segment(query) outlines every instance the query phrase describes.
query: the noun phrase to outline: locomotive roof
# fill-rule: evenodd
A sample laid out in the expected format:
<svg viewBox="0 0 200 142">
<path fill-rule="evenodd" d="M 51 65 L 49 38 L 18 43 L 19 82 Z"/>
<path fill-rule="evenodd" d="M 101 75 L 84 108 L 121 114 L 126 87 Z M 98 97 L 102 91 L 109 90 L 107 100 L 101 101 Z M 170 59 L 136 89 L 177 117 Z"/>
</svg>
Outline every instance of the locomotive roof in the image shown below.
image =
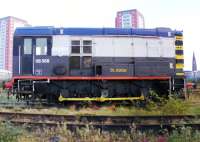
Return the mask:
<svg viewBox="0 0 200 142">
<path fill-rule="evenodd" d="M 120 28 L 67 28 L 43 27 L 20 27 L 15 30 L 15 36 L 42 36 L 61 35 L 79 35 L 83 36 L 102 35 L 106 35 L 131 36 L 151 36 L 170 37 L 174 37 L 174 35 L 182 35 L 182 31 L 174 31 L 169 28 L 163 28 L 145 29 L 136 29 L 128 28 L 130 29 Z"/>
</svg>

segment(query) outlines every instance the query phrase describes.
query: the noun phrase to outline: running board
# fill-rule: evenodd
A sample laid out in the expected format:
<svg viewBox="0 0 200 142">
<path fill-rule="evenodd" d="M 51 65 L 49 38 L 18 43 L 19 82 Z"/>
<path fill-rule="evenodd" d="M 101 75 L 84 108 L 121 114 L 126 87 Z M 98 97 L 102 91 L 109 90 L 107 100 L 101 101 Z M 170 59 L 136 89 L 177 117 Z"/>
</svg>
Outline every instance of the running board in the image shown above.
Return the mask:
<svg viewBox="0 0 200 142">
<path fill-rule="evenodd" d="M 142 95 L 139 97 L 126 97 L 112 98 L 99 97 L 91 98 L 85 97 L 87 98 L 66 98 L 61 95 L 60 95 L 58 99 L 60 102 L 67 101 L 95 101 L 99 102 L 110 101 L 126 101 L 131 100 L 129 101 L 134 100 L 144 100 L 144 96 Z"/>
</svg>

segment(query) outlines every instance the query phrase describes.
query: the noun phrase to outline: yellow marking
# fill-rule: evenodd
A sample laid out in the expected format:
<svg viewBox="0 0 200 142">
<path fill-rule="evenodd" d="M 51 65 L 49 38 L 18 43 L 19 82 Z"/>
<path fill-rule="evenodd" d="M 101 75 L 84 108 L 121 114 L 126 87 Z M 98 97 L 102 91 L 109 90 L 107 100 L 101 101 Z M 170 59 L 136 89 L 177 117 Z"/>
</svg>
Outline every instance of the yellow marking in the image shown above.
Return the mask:
<svg viewBox="0 0 200 142">
<path fill-rule="evenodd" d="M 184 76 L 184 73 L 176 73 L 177 76 Z"/>
<path fill-rule="evenodd" d="M 176 40 L 183 40 L 183 36 L 176 36 Z"/>
<path fill-rule="evenodd" d="M 128 69 L 124 68 L 110 68 L 110 72 L 128 72 Z"/>
<path fill-rule="evenodd" d="M 176 46 L 176 50 L 183 50 L 183 46 Z"/>
<path fill-rule="evenodd" d="M 184 64 L 176 64 L 176 69 L 183 69 L 184 68 Z"/>
<path fill-rule="evenodd" d="M 184 55 L 176 55 L 176 59 L 184 59 Z"/>
<path fill-rule="evenodd" d="M 96 101 L 100 102 L 109 101 L 120 101 L 135 100 L 144 100 L 144 96 L 142 95 L 139 97 L 127 97 L 113 98 L 109 98 L 101 97 L 91 98 L 85 97 L 87 98 L 66 98 L 61 95 L 60 95 L 58 99 L 60 102 L 67 101 Z"/>
</svg>

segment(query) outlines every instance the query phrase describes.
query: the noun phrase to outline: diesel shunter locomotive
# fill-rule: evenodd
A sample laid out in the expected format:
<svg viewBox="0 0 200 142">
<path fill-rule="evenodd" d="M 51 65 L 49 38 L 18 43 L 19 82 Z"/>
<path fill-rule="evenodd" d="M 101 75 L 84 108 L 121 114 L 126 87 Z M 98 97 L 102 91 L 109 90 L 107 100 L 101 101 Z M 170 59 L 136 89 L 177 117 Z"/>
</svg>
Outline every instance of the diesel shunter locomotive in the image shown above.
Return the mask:
<svg viewBox="0 0 200 142">
<path fill-rule="evenodd" d="M 174 31 L 168 28 L 142 29 L 99 28 L 66 28 L 44 27 L 24 27 L 22 28 L 17 28 L 14 35 L 13 60 L 13 92 L 18 98 L 22 98 L 31 101 L 37 100 L 39 98 L 51 103 L 67 101 L 112 101 L 135 100 L 144 100 L 148 95 L 151 89 L 160 95 L 166 95 L 177 91 L 181 91 L 184 87 L 184 76 L 183 69 L 184 65 L 183 50 L 183 38 L 182 31 Z"/>
</svg>

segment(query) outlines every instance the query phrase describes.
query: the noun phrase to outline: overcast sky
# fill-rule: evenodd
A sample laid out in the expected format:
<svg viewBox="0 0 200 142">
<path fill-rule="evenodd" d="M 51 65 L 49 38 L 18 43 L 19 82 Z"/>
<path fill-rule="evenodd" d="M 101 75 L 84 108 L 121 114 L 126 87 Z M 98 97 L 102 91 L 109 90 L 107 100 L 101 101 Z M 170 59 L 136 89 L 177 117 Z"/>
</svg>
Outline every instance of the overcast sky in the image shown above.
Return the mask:
<svg viewBox="0 0 200 142">
<path fill-rule="evenodd" d="M 144 15 L 146 28 L 165 27 L 169 27 L 172 29 L 183 30 L 184 34 L 185 64 L 185 70 L 191 70 L 192 64 L 192 54 L 194 50 L 196 56 L 198 69 L 200 69 L 200 36 L 197 34 L 200 34 L 200 0 L 1 0 L 0 11 L 0 17 L 10 16 L 14 16 L 28 21 L 30 25 L 37 26 L 78 27 L 115 27 L 115 20 L 116 12 L 122 10 L 137 9 Z"/>
</svg>

